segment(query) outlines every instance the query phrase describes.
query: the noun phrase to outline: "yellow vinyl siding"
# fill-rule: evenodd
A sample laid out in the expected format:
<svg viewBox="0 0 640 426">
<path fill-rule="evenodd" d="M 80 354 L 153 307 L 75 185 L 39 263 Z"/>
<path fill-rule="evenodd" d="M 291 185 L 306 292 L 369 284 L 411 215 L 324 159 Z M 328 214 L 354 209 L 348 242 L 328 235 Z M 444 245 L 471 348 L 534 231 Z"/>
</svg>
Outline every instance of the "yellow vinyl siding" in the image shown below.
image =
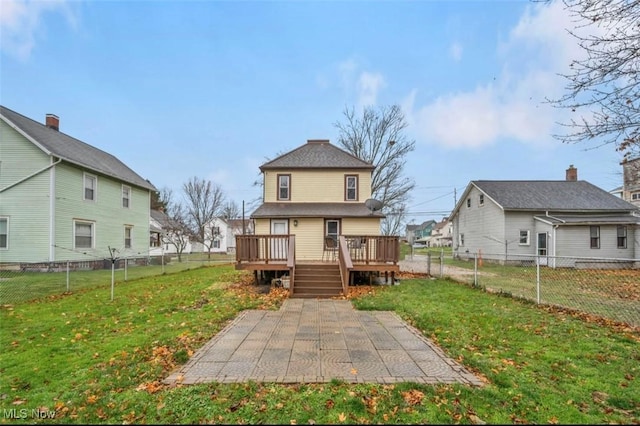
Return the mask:
<svg viewBox="0 0 640 426">
<path fill-rule="evenodd" d="M 277 195 L 278 188 L 277 175 L 286 174 L 291 174 L 290 189 L 290 200 L 284 202 L 345 202 L 345 175 L 358 175 L 358 202 L 362 203 L 371 196 L 371 171 L 331 170 L 281 170 L 277 171 L 264 171 L 264 183 L 265 187 L 264 202 L 278 202 Z"/>
<path fill-rule="evenodd" d="M 342 224 L 341 235 L 380 235 L 380 218 L 344 218 L 342 220 Z"/>
</svg>

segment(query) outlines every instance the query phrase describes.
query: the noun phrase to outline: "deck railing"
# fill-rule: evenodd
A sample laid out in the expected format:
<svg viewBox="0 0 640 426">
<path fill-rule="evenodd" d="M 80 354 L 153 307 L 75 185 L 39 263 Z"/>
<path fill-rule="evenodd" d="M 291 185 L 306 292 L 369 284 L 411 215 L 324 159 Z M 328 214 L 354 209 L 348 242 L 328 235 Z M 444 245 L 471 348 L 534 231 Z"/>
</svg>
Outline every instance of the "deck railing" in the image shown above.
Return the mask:
<svg viewBox="0 0 640 426">
<path fill-rule="evenodd" d="M 348 289 L 350 278 L 350 273 L 353 268 L 353 264 L 350 255 L 350 250 L 347 242 L 345 236 L 340 236 L 338 242 L 338 260 L 341 278 L 341 282 L 343 290 L 343 295 L 348 295 Z"/>
<path fill-rule="evenodd" d="M 292 248 L 291 241 L 294 235 L 263 234 L 265 235 L 236 235 L 236 262 L 240 262 L 269 264 L 273 263 L 285 265 L 292 260 L 290 252 Z M 353 235 L 342 236 L 351 259 L 354 264 L 378 264 L 387 263 L 398 264 L 400 253 L 399 237 L 394 236 Z"/>
<path fill-rule="evenodd" d="M 287 263 L 289 255 L 289 241 L 292 236 L 288 235 L 264 234 L 266 235 L 240 235 L 236 236 L 236 262 L 266 263 Z"/>
<path fill-rule="evenodd" d="M 389 263 L 398 264 L 400 253 L 399 237 L 395 236 L 370 236 L 346 235 L 345 239 L 353 264 Z"/>
</svg>

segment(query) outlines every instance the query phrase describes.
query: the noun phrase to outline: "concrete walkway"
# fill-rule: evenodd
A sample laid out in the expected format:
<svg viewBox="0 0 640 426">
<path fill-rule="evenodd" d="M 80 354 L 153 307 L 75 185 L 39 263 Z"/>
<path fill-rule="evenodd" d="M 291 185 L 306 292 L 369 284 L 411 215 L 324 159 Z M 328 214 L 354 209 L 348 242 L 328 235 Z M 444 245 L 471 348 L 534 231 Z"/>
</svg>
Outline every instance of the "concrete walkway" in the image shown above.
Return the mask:
<svg viewBox="0 0 640 426">
<path fill-rule="evenodd" d="M 334 379 L 355 383 L 379 383 L 412 382 L 433 384 L 444 383 L 460 383 L 476 386 L 483 385 L 479 379 L 447 356 L 440 349 L 394 313 L 381 311 L 356 311 L 349 300 L 319 299 L 287 299 L 279 311 L 248 310 L 240 313 L 237 318 L 203 347 L 181 368 L 164 380 L 166 384 L 190 384 L 212 382 L 230 383 L 251 381 L 285 383 L 305 383 L 328 382 Z"/>
</svg>

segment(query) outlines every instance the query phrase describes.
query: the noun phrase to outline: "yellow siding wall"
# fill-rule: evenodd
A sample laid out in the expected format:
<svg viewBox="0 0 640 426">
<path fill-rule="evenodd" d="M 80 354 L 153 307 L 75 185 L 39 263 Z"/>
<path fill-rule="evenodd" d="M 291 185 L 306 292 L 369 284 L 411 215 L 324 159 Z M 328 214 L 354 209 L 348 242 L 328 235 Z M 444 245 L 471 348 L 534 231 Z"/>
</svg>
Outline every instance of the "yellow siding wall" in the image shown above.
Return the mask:
<svg viewBox="0 0 640 426">
<path fill-rule="evenodd" d="M 358 180 L 359 198 L 357 202 L 361 203 L 371 197 L 371 171 L 365 171 L 351 172 L 343 170 L 339 170 L 317 171 L 313 170 L 295 171 L 286 171 L 264 171 L 264 178 L 265 191 L 264 202 L 277 202 L 277 175 L 282 174 L 291 174 L 291 180 L 290 182 L 291 198 L 290 202 L 345 202 L 345 175 L 358 175 Z"/>
<path fill-rule="evenodd" d="M 381 228 L 380 227 L 380 218 L 346 218 L 342 220 L 342 228 L 341 233 L 344 235 L 380 235 Z"/>
</svg>

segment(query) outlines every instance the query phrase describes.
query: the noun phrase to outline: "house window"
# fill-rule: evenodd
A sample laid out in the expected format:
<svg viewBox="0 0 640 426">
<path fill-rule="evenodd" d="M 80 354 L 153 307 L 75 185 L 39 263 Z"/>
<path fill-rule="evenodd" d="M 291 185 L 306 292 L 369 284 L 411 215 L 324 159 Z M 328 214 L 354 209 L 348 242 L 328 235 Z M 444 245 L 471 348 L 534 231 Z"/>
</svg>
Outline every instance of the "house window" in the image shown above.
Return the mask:
<svg viewBox="0 0 640 426">
<path fill-rule="evenodd" d="M 459 246 L 464 246 L 464 234 L 459 234 Z"/>
<path fill-rule="evenodd" d="M 636 192 L 631 194 L 631 200 L 640 200 L 640 192 Z"/>
<path fill-rule="evenodd" d="M 466 203 L 468 208 L 472 207 L 471 206 L 471 200 L 472 199 L 468 198 Z"/>
<path fill-rule="evenodd" d="M 0 217 L 0 249 L 8 249 L 8 237 L 9 223 L 9 219 L 6 217 Z"/>
<path fill-rule="evenodd" d="M 617 226 L 617 248 L 627 249 L 627 227 L 625 226 Z"/>
<path fill-rule="evenodd" d="M 213 241 L 213 248 L 215 248 L 219 249 L 220 247 L 220 241 L 216 239 L 216 240 Z"/>
<path fill-rule="evenodd" d="M 484 194 L 480 194 L 479 197 L 479 205 L 482 206 L 484 205 Z"/>
<path fill-rule="evenodd" d="M 125 208 L 129 208 L 130 206 L 131 187 L 123 185 L 122 188 L 122 207 Z"/>
<path fill-rule="evenodd" d="M 590 226 L 590 248 L 600 248 L 600 227 L 598 226 Z"/>
<path fill-rule="evenodd" d="M 124 229 L 124 247 L 127 248 L 132 248 L 132 226 L 125 226 Z"/>
<path fill-rule="evenodd" d="M 74 221 L 74 249 L 80 249 L 93 248 L 94 238 L 94 222 L 78 221 Z"/>
<path fill-rule="evenodd" d="M 326 220 L 325 223 L 325 236 L 327 237 L 331 237 L 334 241 L 336 244 L 340 230 L 340 224 L 339 220 Z M 335 243 L 333 247 L 338 247 Z M 324 245 L 327 245 L 326 241 Z"/>
<path fill-rule="evenodd" d="M 345 201 L 358 201 L 358 175 L 345 175 Z"/>
<path fill-rule="evenodd" d="M 530 234 L 529 230 L 520 230 L 519 243 L 519 245 L 530 245 Z"/>
<path fill-rule="evenodd" d="M 84 200 L 92 201 L 96 201 L 96 197 L 97 177 L 95 176 L 84 173 Z"/>
<path fill-rule="evenodd" d="M 278 200 L 290 200 L 290 181 L 291 175 L 277 175 L 278 185 Z"/>
</svg>

